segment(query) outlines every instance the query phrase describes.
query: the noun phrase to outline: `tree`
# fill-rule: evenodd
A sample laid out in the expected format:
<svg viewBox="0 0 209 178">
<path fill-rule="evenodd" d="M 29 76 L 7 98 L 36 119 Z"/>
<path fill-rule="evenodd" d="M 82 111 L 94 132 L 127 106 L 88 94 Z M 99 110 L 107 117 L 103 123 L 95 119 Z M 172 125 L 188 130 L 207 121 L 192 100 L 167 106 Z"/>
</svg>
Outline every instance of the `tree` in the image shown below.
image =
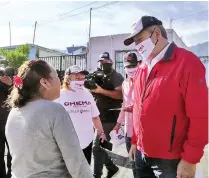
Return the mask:
<svg viewBox="0 0 209 178">
<path fill-rule="evenodd" d="M 2 49 L 0 49 L 0 54 L 2 57 L 3 55 L 6 61 L 7 61 L 9 66 L 17 69 L 18 68 L 26 61 L 27 61 L 29 56 L 30 50 L 30 46 L 27 44 L 20 46 L 14 50 Z"/>
</svg>

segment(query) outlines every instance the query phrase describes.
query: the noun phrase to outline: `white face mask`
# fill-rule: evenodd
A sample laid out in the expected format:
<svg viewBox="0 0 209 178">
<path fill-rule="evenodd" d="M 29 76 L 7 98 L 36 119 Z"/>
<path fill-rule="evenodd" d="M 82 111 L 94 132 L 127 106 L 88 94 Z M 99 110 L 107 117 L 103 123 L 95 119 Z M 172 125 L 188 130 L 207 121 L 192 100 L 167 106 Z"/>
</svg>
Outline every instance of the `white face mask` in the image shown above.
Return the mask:
<svg viewBox="0 0 209 178">
<path fill-rule="evenodd" d="M 70 81 L 70 86 L 69 84 L 70 88 L 71 88 L 75 91 L 82 91 L 84 88 L 84 81 Z"/>
<path fill-rule="evenodd" d="M 152 43 L 151 38 L 149 38 L 143 41 L 137 45 L 135 47 L 139 54 L 141 55 L 142 59 L 143 60 L 147 60 L 148 58 L 151 54 L 155 47 L 155 43 L 154 45 L 153 42 Z"/>
<path fill-rule="evenodd" d="M 128 77 L 133 78 L 135 75 L 137 68 L 137 67 L 133 68 L 125 68 L 125 71 L 128 76 Z"/>
</svg>

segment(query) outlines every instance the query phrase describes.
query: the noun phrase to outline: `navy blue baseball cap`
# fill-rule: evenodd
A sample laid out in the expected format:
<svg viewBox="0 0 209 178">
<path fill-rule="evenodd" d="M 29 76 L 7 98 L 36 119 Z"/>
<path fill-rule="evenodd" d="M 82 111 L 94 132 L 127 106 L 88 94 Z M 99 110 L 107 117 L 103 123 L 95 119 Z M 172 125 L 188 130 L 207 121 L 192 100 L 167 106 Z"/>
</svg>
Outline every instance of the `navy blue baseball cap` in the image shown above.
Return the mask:
<svg viewBox="0 0 209 178">
<path fill-rule="evenodd" d="M 108 61 L 112 62 L 112 59 L 111 61 L 110 56 L 108 52 L 105 52 L 101 54 L 98 61 Z"/>
<path fill-rule="evenodd" d="M 127 52 L 124 56 L 124 62 L 123 60 L 124 66 L 124 67 L 131 66 L 136 66 L 139 62 L 137 58 L 137 57 L 136 53 L 132 52 Z"/>
<path fill-rule="evenodd" d="M 132 32 L 130 36 L 125 39 L 124 44 L 125 45 L 127 46 L 132 44 L 134 41 L 134 39 L 133 38 L 139 34 L 144 30 L 152 26 L 157 25 L 162 25 L 162 22 L 155 17 L 149 16 L 142 16 L 140 20 L 132 25 Z"/>
</svg>

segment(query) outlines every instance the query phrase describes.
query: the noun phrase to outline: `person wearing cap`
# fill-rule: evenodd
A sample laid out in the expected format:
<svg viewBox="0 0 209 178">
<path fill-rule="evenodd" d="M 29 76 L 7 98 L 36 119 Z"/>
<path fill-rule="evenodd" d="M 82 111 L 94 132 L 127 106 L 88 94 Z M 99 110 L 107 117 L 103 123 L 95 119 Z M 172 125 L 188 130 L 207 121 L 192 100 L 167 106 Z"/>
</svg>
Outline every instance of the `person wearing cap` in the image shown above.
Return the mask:
<svg viewBox="0 0 209 178">
<path fill-rule="evenodd" d="M 9 90 L 11 87 L 13 83 L 12 80 L 13 75 L 14 77 L 14 69 L 10 67 L 8 67 L 0 69 L 0 177 L 4 178 L 5 177 L 10 178 L 11 176 L 11 156 L 9 150 L 8 144 L 5 135 L 5 128 L 7 119 L 9 112 L 9 110 L 5 105 L 6 100 L 10 92 Z M 7 155 L 7 170 L 6 172 L 5 163 L 5 144 L 6 144 L 8 152 Z"/>
<path fill-rule="evenodd" d="M 83 149 L 83 152 L 89 164 L 91 164 L 92 149 L 92 145 L 94 133 L 92 122 L 99 136 L 102 141 L 106 140 L 102 125 L 99 116 L 99 112 L 93 97 L 91 93 L 84 88 L 84 82 L 85 76 L 89 73 L 86 71 L 81 69 L 80 66 L 74 65 L 66 70 L 61 92 L 60 97 L 54 101 L 60 103 L 66 110 L 69 114 L 72 120 L 74 127 L 79 139 L 81 148 Z"/>
<path fill-rule="evenodd" d="M 123 122 L 125 121 L 124 127 L 125 132 L 125 136 L 126 148 L 129 154 L 131 146 L 131 141 L 133 129 L 133 116 L 132 112 L 133 102 L 134 97 L 133 96 L 133 81 L 137 68 L 140 63 L 140 61 L 138 61 L 137 56 L 134 52 L 129 52 L 125 54 L 124 58 L 124 62 L 123 62 L 126 75 L 127 73 L 127 77 L 124 81 L 122 85 L 123 98 L 123 102 L 122 109 L 118 118 L 117 123 L 113 130 L 116 130 L 117 133 L 119 129 L 120 129 Z M 136 178 L 136 175 L 135 166 L 133 163 L 133 172 L 134 178 Z"/>
<path fill-rule="evenodd" d="M 113 109 L 117 108 L 121 108 L 122 102 L 122 89 L 121 87 L 124 79 L 121 74 L 120 74 L 113 69 L 113 61 L 111 60 L 108 52 L 105 52 L 101 54 L 98 62 L 99 66 L 99 70 L 103 71 L 104 75 L 103 81 L 101 85 L 97 85 L 97 89 L 91 90 L 95 98 L 96 103 L 100 112 L 100 116 L 107 139 L 109 142 L 110 138 L 109 133 L 111 132 L 115 125 L 117 121 L 118 115 L 119 117 L 119 111 Z M 94 161 L 94 174 L 95 178 L 101 178 L 102 175 L 103 165 L 105 165 L 108 171 L 107 174 L 107 178 L 111 178 L 112 177 L 116 174 L 118 173 L 119 169 L 113 162 L 108 154 L 104 149 L 100 147 L 99 138 L 98 136 L 95 140 L 93 149 Z"/>
<path fill-rule="evenodd" d="M 161 21 L 154 17 L 148 16 L 143 16 L 138 22 L 133 25 L 133 32 L 124 42 L 125 45 L 131 45 L 134 41 L 136 49 L 142 58 L 142 63 L 137 70 L 134 81 L 134 94 L 133 117 L 133 128 L 132 145 L 130 153 L 135 155 L 137 178 L 147 177 L 152 178 L 156 177 L 161 178 L 194 178 L 195 174 L 196 164 L 200 162 L 204 148 L 208 141 L 208 89 L 206 85 L 205 73 L 205 69 L 199 58 L 189 51 L 178 47 L 174 42 L 170 43 L 168 41 L 166 32 Z"/>
</svg>

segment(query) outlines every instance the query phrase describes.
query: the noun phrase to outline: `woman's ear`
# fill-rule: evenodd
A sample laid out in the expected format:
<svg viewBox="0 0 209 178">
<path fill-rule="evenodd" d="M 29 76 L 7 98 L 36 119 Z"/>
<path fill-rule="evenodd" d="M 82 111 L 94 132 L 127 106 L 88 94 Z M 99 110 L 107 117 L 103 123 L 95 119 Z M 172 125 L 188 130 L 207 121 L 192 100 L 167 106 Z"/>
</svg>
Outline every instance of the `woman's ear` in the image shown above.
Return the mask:
<svg viewBox="0 0 209 178">
<path fill-rule="evenodd" d="M 51 86 L 50 82 L 43 78 L 40 80 L 40 85 L 47 90 L 48 90 L 52 87 Z"/>
</svg>

